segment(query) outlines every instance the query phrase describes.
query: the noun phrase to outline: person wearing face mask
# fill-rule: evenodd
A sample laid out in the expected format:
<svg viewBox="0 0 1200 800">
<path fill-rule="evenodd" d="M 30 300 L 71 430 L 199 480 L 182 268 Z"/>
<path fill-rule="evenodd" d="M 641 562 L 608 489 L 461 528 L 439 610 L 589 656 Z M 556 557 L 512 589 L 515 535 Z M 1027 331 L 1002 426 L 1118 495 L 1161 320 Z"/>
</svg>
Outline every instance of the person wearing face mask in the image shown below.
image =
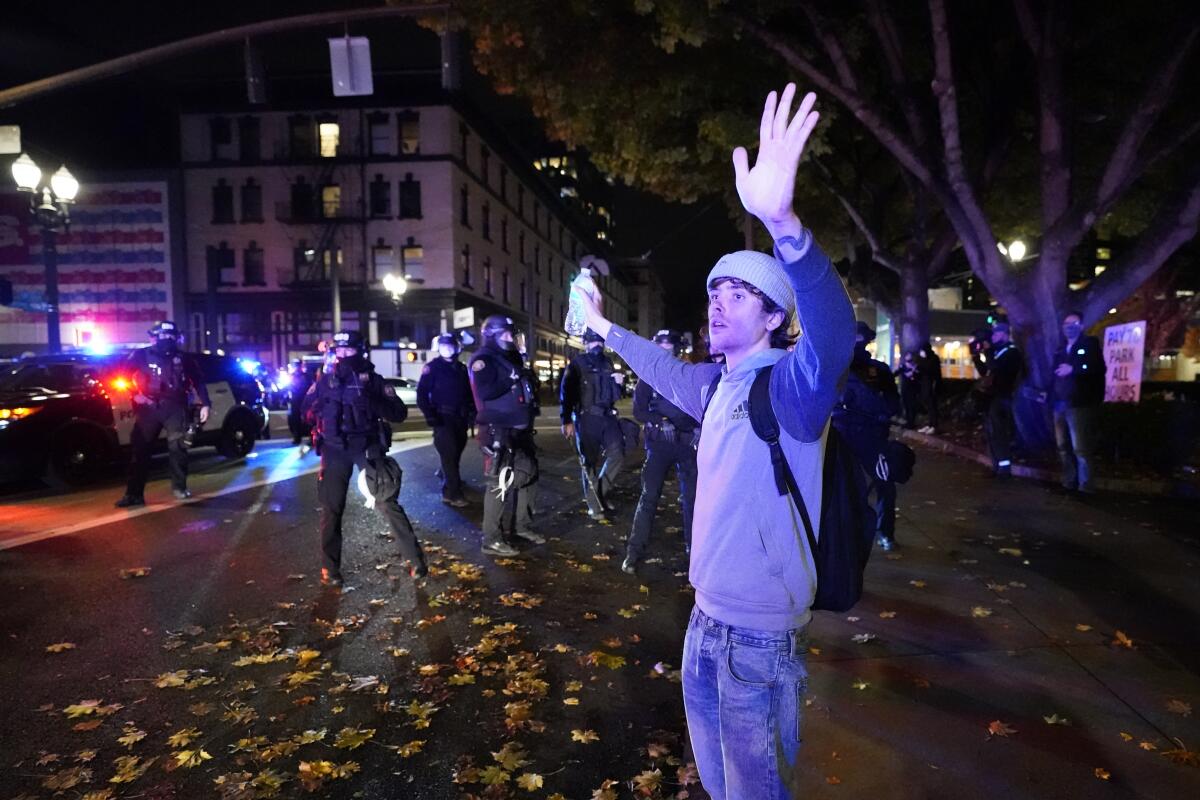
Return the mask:
<svg viewBox="0 0 1200 800">
<path fill-rule="evenodd" d="M 533 423 L 537 410 L 534 379 L 515 343 L 516 328 L 511 318 L 493 314 L 485 319 L 481 329 L 483 343 L 470 359 L 468 371 L 476 410 L 477 437 L 483 456 L 485 487 L 482 552 L 492 555 L 512 557 L 520 553 L 510 542 L 514 537 L 538 545 L 546 540 L 531 529 L 538 471 L 537 450 L 534 440 Z"/>
<path fill-rule="evenodd" d="M 580 459 L 582 489 L 589 516 L 597 521 L 607 521 L 607 515 L 615 511 L 608 495 L 623 465 L 624 443 L 615 404 L 619 396 L 619 388 L 615 382 L 613 361 L 604 355 L 604 339 L 589 328 L 582 337 L 586 351 L 572 358 L 562 377 L 560 386 L 561 430 L 564 437 L 574 440 Z"/>
<path fill-rule="evenodd" d="M 678 477 L 685 547 L 690 551 L 697 473 L 695 449 L 699 426 L 695 419 L 683 412 L 642 380 L 634 391 L 633 412 L 635 419 L 643 424 L 646 455 L 642 471 L 642 489 L 635 511 L 632 528 L 621 569 L 627 574 L 634 574 L 648 541 L 665 479 L 673 466 Z M 682 339 L 676 331 L 661 330 L 652 338 L 655 344 L 679 358 L 682 354 Z"/>
<path fill-rule="evenodd" d="M 1094 490 L 1092 480 L 1092 463 L 1099 410 L 1104 399 L 1106 367 L 1099 338 L 1083 334 L 1082 315 L 1076 311 L 1070 311 L 1063 317 L 1062 330 L 1064 339 L 1055 356 L 1055 376 L 1053 386 L 1053 414 L 1056 442 L 1062 467 L 1061 483 L 1064 490 L 1091 494 Z"/>
<path fill-rule="evenodd" d="M 375 371 L 369 359 L 365 340 L 357 330 L 336 333 L 329 348 L 333 358 L 332 369 L 325 370 L 309 389 L 304 402 L 304 413 L 316 421 L 322 440 L 318 493 L 321 510 L 319 526 L 322 552 L 321 583 L 327 586 L 339 587 L 344 583 L 341 568 L 343 535 L 342 526 L 350 480 L 355 467 L 367 472 L 368 481 L 387 472 L 391 465 L 386 454 L 390 444 L 386 422 L 402 423 L 408 414 L 405 405 Z M 397 473 L 390 487 L 395 490 L 375 494 L 373 506 L 386 520 L 400 550 L 401 557 L 408 561 L 410 577 L 421 578 L 428 574 L 425 556 L 399 499 L 399 477 Z"/>
<path fill-rule="evenodd" d="M 443 333 L 436 340 L 438 356 L 423 367 L 417 388 L 417 402 L 426 422 L 433 429 L 434 445 L 441 461 L 442 501 L 454 507 L 464 507 L 468 505 L 464 496 L 460 468 L 461 457 L 466 444 L 468 429 L 474 424 L 475 409 L 467 367 L 458 360 L 460 349 L 457 337 L 451 333 Z"/>
<path fill-rule="evenodd" d="M 134 388 L 133 401 L 135 421 L 131 436 L 132 462 L 125 493 L 115 504 L 118 509 L 145 506 L 144 488 L 147 481 L 151 452 L 160 434 L 165 430 L 167 438 L 168 462 L 173 496 L 180 501 L 192 496 L 187 488 L 188 458 L 185 436 L 189 423 L 189 392 L 194 393 L 200 404 L 198 421 L 202 426 L 207 420 L 211 408 L 204 377 L 192 356 L 178 349 L 182 336 L 174 322 L 164 319 L 149 330 L 151 346 L 136 351 L 129 357 Z"/>
<path fill-rule="evenodd" d="M 994 475 L 1001 478 L 1011 477 L 1011 456 L 1015 427 L 1013 412 L 1014 396 L 1024 372 L 1024 359 L 1018 347 L 1012 342 L 1010 323 L 1000 320 L 993 325 L 991 335 L 991 347 L 987 360 L 980 363 L 979 367 L 983 376 L 979 381 L 977 389 L 986 402 L 985 429 L 994 465 Z"/>
<path fill-rule="evenodd" d="M 876 336 L 874 329 L 860 320 L 856 326 L 855 347 L 846 384 L 839 402 L 833 409 L 832 423 L 843 435 L 871 478 L 875 502 L 877 540 L 882 550 L 891 551 L 895 545 L 896 483 L 891 479 L 885 457 L 891 419 L 900 412 L 900 399 L 893 374 L 887 365 L 871 357 L 866 347 Z"/>
</svg>

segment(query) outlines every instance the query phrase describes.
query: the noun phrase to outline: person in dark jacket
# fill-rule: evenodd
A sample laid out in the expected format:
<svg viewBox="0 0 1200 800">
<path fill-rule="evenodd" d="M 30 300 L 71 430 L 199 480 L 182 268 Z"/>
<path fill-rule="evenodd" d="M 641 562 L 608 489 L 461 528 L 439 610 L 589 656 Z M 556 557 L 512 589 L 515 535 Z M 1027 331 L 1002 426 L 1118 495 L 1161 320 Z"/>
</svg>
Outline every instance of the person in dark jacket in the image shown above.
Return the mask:
<svg viewBox="0 0 1200 800">
<path fill-rule="evenodd" d="M 304 413 L 316 420 L 322 440 L 318 489 L 322 558 L 321 581 L 323 585 L 339 587 L 344 582 L 341 569 L 343 517 L 351 476 L 355 467 L 368 472 L 368 482 L 379 472 L 386 469 L 384 461 L 391 442 L 387 422 L 401 423 L 408 414 L 405 405 L 375 371 L 362 336 L 357 330 L 336 333 L 331 347 L 336 361 L 332 370 L 321 375 L 309 389 L 304 402 Z M 396 481 L 396 495 L 375 498 L 374 508 L 384 516 L 404 558 L 410 563 L 410 575 L 417 579 L 428 574 L 425 557 L 408 518 L 398 499 L 399 485 Z"/>
<path fill-rule="evenodd" d="M 295 359 L 289 377 L 289 389 L 288 393 L 289 401 L 287 421 L 294 445 L 300 445 L 308 439 L 311 428 L 305 421 L 302 411 L 303 400 L 314 380 L 314 374 L 307 369 L 302 359 Z"/>
<path fill-rule="evenodd" d="M 513 536 L 539 545 L 546 540 L 531 529 L 538 471 L 537 450 L 534 440 L 533 422 L 537 412 L 534 379 L 515 343 L 515 326 L 511 318 L 493 314 L 485 320 L 481 329 L 483 344 L 470 359 L 469 372 L 476 411 L 477 437 L 483 456 L 485 487 L 482 551 L 487 554 L 512 557 L 520 552 L 507 541 Z"/>
<path fill-rule="evenodd" d="M 986 361 L 981 362 L 983 376 L 976 387 L 986 402 L 985 428 L 993 461 L 995 475 L 999 477 L 1011 477 L 1011 456 L 1015 427 L 1013 412 L 1013 399 L 1024 370 L 1024 359 L 1019 349 L 1011 340 L 1011 329 L 1008 322 L 1000 321 L 993 325 L 991 337 L 992 346 Z"/>
<path fill-rule="evenodd" d="M 1053 414 L 1056 442 L 1062 467 L 1061 484 L 1068 491 L 1093 492 L 1092 462 L 1099 411 L 1104 400 L 1106 367 L 1100 342 L 1097 338 L 1083 334 L 1082 315 L 1072 310 L 1064 316 L 1062 323 L 1063 341 L 1055 357 L 1055 377 L 1053 387 Z"/>
<path fill-rule="evenodd" d="M 921 389 L 918 374 L 918 368 L 915 351 L 909 351 L 904 353 L 898 370 L 904 418 L 904 427 L 911 430 L 916 429 L 916 416 L 920 408 L 920 395 Z"/>
<path fill-rule="evenodd" d="M 929 341 L 925 341 L 918 350 L 916 356 L 918 382 L 921 402 L 928 416 L 928 424 L 920 429 L 921 433 L 932 434 L 936 433 L 939 423 L 938 399 L 940 392 L 942 377 L 940 357 Z"/>
<path fill-rule="evenodd" d="M 635 389 L 633 411 L 635 419 L 643 424 L 646 455 L 642 471 L 642 490 L 637 504 L 622 570 L 633 575 L 647 544 L 665 479 L 673 465 L 678 479 L 682 512 L 682 525 L 686 548 L 690 551 L 697 474 L 696 451 L 698 424 L 695 419 L 683 412 L 644 381 L 640 381 Z M 652 340 L 665 350 L 672 352 L 677 358 L 681 355 L 682 339 L 677 332 L 662 329 Z"/>
<path fill-rule="evenodd" d="M 204 377 L 192 356 L 179 350 L 182 335 L 173 321 L 165 320 L 150 328 L 151 346 L 134 352 L 129 360 L 135 391 L 133 397 L 135 421 L 131 436 L 132 461 L 125 493 L 115 504 L 118 509 L 145 506 L 144 490 L 148 475 L 151 453 L 160 434 L 165 430 L 167 439 L 168 463 L 173 495 L 179 501 L 192 497 L 187 487 L 188 463 L 187 444 L 185 438 L 190 422 L 189 393 L 199 401 L 198 423 L 202 425 L 207 421 L 211 406 Z"/>
<path fill-rule="evenodd" d="M 608 495 L 623 465 L 624 453 L 623 437 L 615 404 L 619 396 L 619 388 L 614 378 L 613 361 L 604 354 L 604 339 L 589 329 L 582 336 L 587 351 L 572 358 L 562 377 L 560 392 L 562 434 L 574 441 L 580 458 L 582 489 L 589 516 L 603 522 L 614 510 Z"/>
<path fill-rule="evenodd" d="M 892 550 L 895 544 L 896 484 L 890 477 L 885 461 L 881 461 L 887 445 L 891 419 L 900 412 L 900 399 L 893 374 L 885 363 L 872 358 L 866 348 L 875 338 L 875 330 L 860 320 L 856 326 L 855 347 L 845 388 L 832 414 L 832 423 L 844 437 L 871 478 L 875 499 L 877 541 L 883 550 Z"/>
<path fill-rule="evenodd" d="M 434 444 L 441 462 L 442 501 L 454 507 L 464 507 L 468 505 L 464 496 L 460 468 L 461 457 L 466 444 L 468 430 L 474 423 L 475 409 L 467 367 L 458 360 L 460 349 L 457 337 L 450 332 L 439 336 L 436 343 L 439 355 L 424 366 L 417 387 L 417 403 L 427 423 L 433 430 Z"/>
</svg>

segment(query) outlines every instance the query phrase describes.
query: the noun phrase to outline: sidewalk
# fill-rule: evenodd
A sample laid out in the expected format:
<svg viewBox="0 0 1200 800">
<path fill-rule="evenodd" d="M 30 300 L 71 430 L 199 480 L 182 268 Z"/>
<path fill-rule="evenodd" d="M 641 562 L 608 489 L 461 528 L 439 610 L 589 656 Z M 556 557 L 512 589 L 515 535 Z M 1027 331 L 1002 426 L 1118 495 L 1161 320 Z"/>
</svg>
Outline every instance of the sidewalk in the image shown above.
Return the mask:
<svg viewBox="0 0 1200 800">
<path fill-rule="evenodd" d="M 916 798 L 969 797 L 1136 797 L 1179 798 L 1200 796 L 1200 772 L 1192 755 L 1166 751 L 1200 747 L 1200 720 L 1190 710 L 1200 703 L 1200 596 L 1196 589 L 1200 559 L 1193 510 L 1159 501 L 1082 503 L 1023 481 L 998 482 L 974 465 L 920 447 L 916 475 L 900 492 L 899 549 L 889 554 L 876 551 L 868 568 L 866 597 L 849 615 L 816 614 L 804 745 L 811 770 L 803 796 Z"/>
</svg>

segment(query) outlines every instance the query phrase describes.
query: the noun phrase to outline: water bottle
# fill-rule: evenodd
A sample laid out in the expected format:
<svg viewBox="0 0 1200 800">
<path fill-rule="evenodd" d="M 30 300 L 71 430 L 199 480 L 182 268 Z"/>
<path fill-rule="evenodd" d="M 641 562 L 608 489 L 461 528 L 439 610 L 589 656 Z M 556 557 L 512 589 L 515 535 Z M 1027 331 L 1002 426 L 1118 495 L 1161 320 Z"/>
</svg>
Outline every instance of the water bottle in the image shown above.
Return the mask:
<svg viewBox="0 0 1200 800">
<path fill-rule="evenodd" d="M 564 326 L 567 333 L 576 336 L 581 336 L 586 330 L 586 315 L 579 293 L 585 293 L 591 298 L 596 298 L 598 294 L 598 289 L 591 275 L 591 271 L 588 267 L 584 267 L 576 278 L 572 281 L 569 294 L 569 303 Z"/>
</svg>

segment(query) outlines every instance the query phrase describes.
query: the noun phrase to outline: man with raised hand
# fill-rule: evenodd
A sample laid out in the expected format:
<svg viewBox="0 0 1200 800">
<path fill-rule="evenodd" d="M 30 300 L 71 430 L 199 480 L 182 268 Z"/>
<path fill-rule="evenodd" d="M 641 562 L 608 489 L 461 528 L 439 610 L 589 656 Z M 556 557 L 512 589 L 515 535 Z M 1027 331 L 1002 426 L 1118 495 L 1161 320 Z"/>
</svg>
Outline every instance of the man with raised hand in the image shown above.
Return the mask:
<svg viewBox="0 0 1200 800">
<path fill-rule="evenodd" d="M 690 575 L 697 596 L 684 643 L 683 692 L 690 736 L 703 785 L 714 799 L 785 798 L 796 792 L 808 631 L 816 578 L 814 563 L 790 496 L 777 493 L 769 446 L 753 432 L 747 409 L 750 389 L 757 371 L 771 366 L 770 399 L 781 429 L 780 441 L 812 519 L 821 519 L 823 455 L 829 418 L 853 353 L 855 321 L 846 291 L 830 262 L 791 208 L 799 160 L 816 121 L 815 94 L 806 94 L 795 116 L 789 119 L 796 86 L 789 84 L 781 96 L 768 94 L 761 122 L 759 151 L 752 169 L 744 147 L 733 151 L 736 187 L 743 206 L 763 223 L 774 242 L 774 257 L 746 250 L 723 256 L 707 275 L 708 317 L 713 348 L 725 355 L 725 364 L 686 364 L 654 344 L 610 322 L 587 296 L 587 321 L 648 385 L 702 424 Z M 800 324 L 798 340 L 790 332 L 794 321 Z"/>
</svg>

